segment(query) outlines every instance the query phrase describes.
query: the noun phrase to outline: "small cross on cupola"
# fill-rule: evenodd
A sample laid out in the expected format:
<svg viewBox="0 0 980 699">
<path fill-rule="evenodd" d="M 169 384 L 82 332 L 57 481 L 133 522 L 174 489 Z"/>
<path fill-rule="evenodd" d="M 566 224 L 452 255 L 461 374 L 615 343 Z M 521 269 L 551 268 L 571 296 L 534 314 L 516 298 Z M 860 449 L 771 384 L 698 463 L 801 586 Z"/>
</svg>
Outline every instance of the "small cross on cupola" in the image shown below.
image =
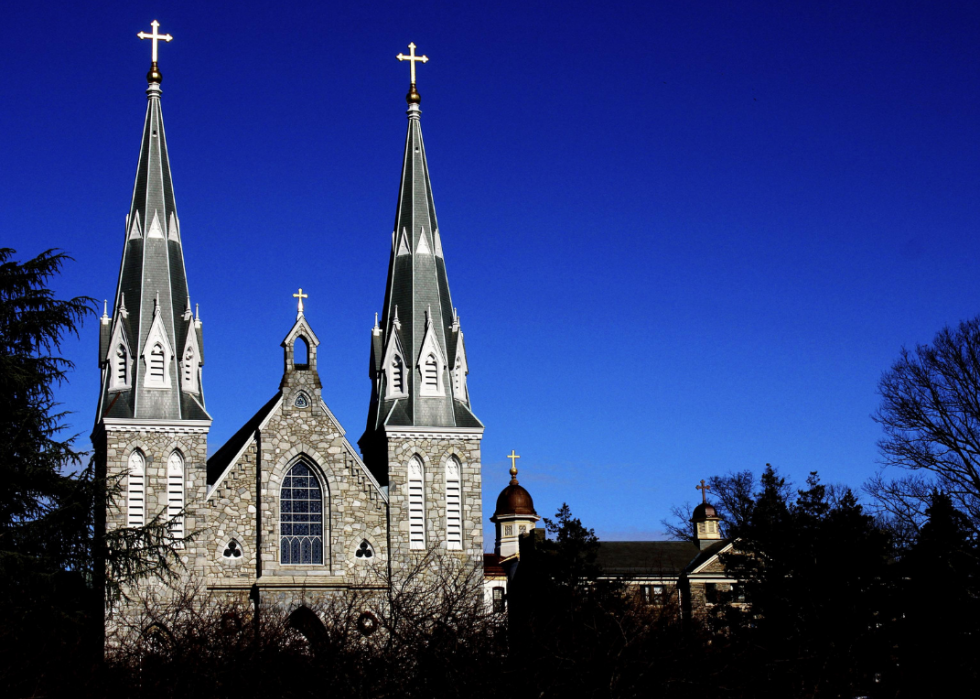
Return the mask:
<svg viewBox="0 0 980 699">
<path fill-rule="evenodd" d="M 156 20 L 151 21 L 152 33 L 147 33 L 142 31 L 137 34 L 139 39 L 152 39 L 152 59 L 151 68 L 147 76 L 148 82 L 159 84 L 162 80 L 162 76 L 159 71 L 158 66 L 158 41 L 170 42 L 174 38 L 169 34 L 159 34 L 157 30 L 161 24 Z"/>
</svg>

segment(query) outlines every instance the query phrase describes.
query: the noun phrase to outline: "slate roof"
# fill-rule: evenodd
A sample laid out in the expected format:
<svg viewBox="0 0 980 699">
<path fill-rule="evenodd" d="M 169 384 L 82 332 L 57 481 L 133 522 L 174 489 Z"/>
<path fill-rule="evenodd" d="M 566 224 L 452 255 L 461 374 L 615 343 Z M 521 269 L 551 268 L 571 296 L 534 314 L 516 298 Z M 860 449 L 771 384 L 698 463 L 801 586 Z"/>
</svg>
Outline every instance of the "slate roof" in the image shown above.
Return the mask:
<svg viewBox="0 0 980 699">
<path fill-rule="evenodd" d="M 600 541 L 597 561 L 605 575 L 613 576 L 636 575 L 665 576 L 678 576 L 685 571 L 693 560 L 701 553 L 697 545 L 691 542 L 663 541 Z"/>
<path fill-rule="evenodd" d="M 261 408 L 217 451 L 207 460 L 207 481 L 210 486 L 216 483 L 226 469 L 233 465 L 232 461 L 252 437 L 260 425 L 276 406 L 282 395 L 281 390 Z"/>
<path fill-rule="evenodd" d="M 112 324 L 100 341 L 100 366 L 106 361 L 108 338 L 120 324 L 124 328 L 133 359 L 130 391 L 108 394 L 108 374 L 104 379 L 96 421 L 103 417 L 178 420 L 210 420 L 204 406 L 203 391 L 195 399 L 181 393 L 179 363 L 189 332 L 198 332 L 197 344 L 202 353 L 197 359 L 203 365 L 203 347 L 200 324 L 189 316 L 190 305 L 179 220 L 177 215 L 161 106 L 161 92 L 159 83 L 150 83 L 147 92 L 148 99 L 138 164 L 130 209 L 127 216 L 120 272 L 113 306 Z M 142 357 L 156 307 L 173 354 L 169 367 L 171 387 L 169 391 L 143 388 L 146 366 Z"/>
<path fill-rule="evenodd" d="M 375 381 L 364 440 L 387 426 L 472 427 L 481 429 L 483 425 L 470 410 L 468 395 L 454 396 L 450 369 L 458 351 L 462 348 L 461 335 L 452 303 L 420 123 L 420 110 L 416 104 L 409 104 L 408 125 L 384 303 L 380 320 L 380 332 L 372 331 L 371 364 L 372 380 L 377 378 L 385 352 L 398 334 L 405 354 L 407 397 L 395 400 L 385 400 L 384 374 Z M 431 318 L 431 332 L 448 367 L 443 373 L 443 397 L 420 396 L 418 365 L 427 327 L 427 316 Z M 400 328 L 395 323 L 396 313 Z"/>
</svg>

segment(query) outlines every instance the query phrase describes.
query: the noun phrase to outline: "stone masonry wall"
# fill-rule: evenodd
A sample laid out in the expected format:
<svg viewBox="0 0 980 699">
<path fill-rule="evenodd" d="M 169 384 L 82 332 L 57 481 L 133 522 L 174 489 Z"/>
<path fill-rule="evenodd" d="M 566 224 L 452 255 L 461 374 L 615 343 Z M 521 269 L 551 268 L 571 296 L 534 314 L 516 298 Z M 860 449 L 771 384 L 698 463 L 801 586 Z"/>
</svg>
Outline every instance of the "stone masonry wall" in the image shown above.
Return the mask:
<svg viewBox="0 0 980 699">
<path fill-rule="evenodd" d="M 467 566 L 482 572 L 483 556 L 482 489 L 480 442 L 479 436 L 433 434 L 420 433 L 406 435 L 388 434 L 389 503 L 391 527 L 391 552 L 394 570 L 406 571 L 425 553 L 456 556 Z M 415 454 L 423 461 L 426 540 L 427 551 L 412 551 L 409 542 L 408 493 L 408 463 Z M 461 464 L 460 480 L 462 504 L 463 550 L 448 552 L 446 540 L 445 477 L 447 463 L 453 455 Z"/>
</svg>

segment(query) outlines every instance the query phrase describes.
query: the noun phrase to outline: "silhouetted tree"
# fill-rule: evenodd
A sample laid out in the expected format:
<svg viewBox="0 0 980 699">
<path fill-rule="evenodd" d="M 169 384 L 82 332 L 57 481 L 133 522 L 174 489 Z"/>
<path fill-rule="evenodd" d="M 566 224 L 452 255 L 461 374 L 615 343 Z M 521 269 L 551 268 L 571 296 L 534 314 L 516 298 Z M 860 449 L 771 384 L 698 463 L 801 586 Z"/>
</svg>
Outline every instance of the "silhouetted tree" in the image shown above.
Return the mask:
<svg viewBox="0 0 980 699">
<path fill-rule="evenodd" d="M 879 386 L 882 403 L 873 418 L 884 428 L 885 436 L 878 444 L 886 464 L 929 475 L 928 485 L 936 487 L 948 494 L 954 506 L 964 514 L 975 533 L 980 531 L 980 317 L 960 323 L 956 328 L 945 328 L 936 335 L 931 345 L 918 345 L 913 352 L 903 348 L 899 359 L 881 379 Z M 892 513 L 901 513 L 910 523 L 919 524 L 929 497 L 929 489 L 914 481 L 890 487 L 880 480 L 869 485 L 872 491 Z"/>
</svg>

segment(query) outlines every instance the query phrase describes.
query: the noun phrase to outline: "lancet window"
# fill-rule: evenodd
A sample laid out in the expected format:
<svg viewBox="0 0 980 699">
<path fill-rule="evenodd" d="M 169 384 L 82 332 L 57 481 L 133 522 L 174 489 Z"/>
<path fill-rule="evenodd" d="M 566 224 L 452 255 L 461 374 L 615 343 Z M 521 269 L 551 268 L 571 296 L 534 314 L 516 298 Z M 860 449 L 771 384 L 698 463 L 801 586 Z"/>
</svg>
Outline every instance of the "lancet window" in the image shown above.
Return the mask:
<svg viewBox="0 0 980 699">
<path fill-rule="evenodd" d="M 460 484 L 460 465 L 456 457 L 452 457 L 447 464 L 446 469 L 446 526 L 447 546 L 448 550 L 462 550 L 461 491 Z"/>
<path fill-rule="evenodd" d="M 434 354 L 429 354 L 425 360 L 423 368 L 423 387 L 425 391 L 434 393 L 438 391 L 439 385 L 439 373 L 438 360 Z"/>
<path fill-rule="evenodd" d="M 424 476 L 422 460 L 416 455 L 410 461 L 408 467 L 409 513 L 409 519 L 410 549 L 425 549 L 425 521 L 424 498 Z"/>
<path fill-rule="evenodd" d="M 175 451 L 170 456 L 168 462 L 168 501 L 167 512 L 170 523 L 170 535 L 177 543 L 184 538 L 184 512 L 185 500 L 184 477 L 184 464 L 183 459 L 179 452 Z"/>
<path fill-rule="evenodd" d="M 145 521 L 145 459 L 141 451 L 136 450 L 130 455 L 128 465 L 127 502 L 127 525 L 131 527 L 139 527 L 144 525 Z"/>
<path fill-rule="evenodd" d="M 305 565 L 322 565 L 324 558 L 324 498 L 320 482 L 310 466 L 302 462 L 294 465 L 288 472 L 283 482 L 280 497 L 280 560 L 282 564 Z"/>
<path fill-rule="evenodd" d="M 152 385 L 163 385 L 165 382 L 165 356 L 164 349 L 161 343 L 156 343 L 151 350 L 148 371 L 148 383 Z"/>
</svg>

